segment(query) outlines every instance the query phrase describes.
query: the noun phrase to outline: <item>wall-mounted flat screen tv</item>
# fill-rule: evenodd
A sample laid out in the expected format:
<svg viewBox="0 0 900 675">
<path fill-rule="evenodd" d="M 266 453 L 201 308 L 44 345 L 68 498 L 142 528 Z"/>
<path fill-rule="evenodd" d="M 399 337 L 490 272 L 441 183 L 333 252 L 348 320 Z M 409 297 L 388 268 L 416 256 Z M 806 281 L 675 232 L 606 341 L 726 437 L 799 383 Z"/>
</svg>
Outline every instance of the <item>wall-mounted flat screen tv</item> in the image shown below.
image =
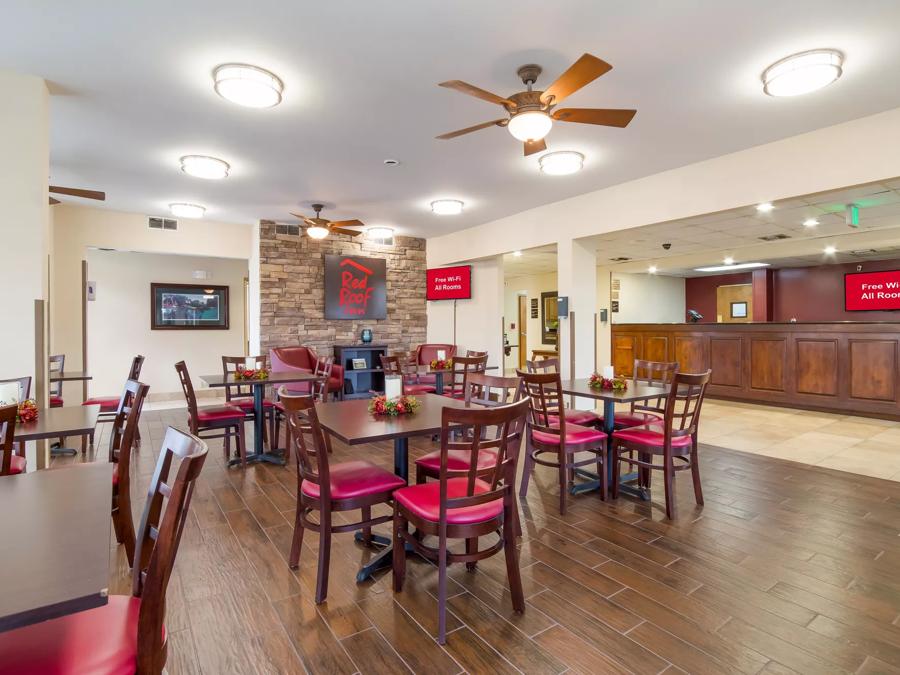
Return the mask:
<svg viewBox="0 0 900 675">
<path fill-rule="evenodd" d="M 891 271 L 851 273 L 845 274 L 845 311 L 881 311 L 900 310 L 900 270 L 889 270 Z"/>
<path fill-rule="evenodd" d="M 427 291 L 426 296 L 427 300 L 448 300 L 471 299 L 471 266 L 467 265 L 451 267 L 428 269 L 426 273 L 427 277 Z"/>
</svg>

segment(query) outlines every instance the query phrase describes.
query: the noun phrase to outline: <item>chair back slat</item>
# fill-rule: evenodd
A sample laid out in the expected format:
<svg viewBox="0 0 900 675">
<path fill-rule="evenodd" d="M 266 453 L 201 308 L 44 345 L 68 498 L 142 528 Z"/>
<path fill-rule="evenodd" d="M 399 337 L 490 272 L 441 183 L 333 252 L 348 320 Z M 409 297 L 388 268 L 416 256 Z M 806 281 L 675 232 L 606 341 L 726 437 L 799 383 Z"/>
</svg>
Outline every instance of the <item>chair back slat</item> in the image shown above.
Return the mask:
<svg viewBox="0 0 900 675">
<path fill-rule="evenodd" d="M 560 412 L 564 410 L 561 377 L 558 372 L 532 373 L 516 370 L 522 382 L 523 392 L 529 404 L 529 413 L 528 420 L 532 430 L 557 435 L 565 439 L 566 429 L 565 415 Z M 550 417 L 554 417 L 557 421 L 552 426 Z"/>
<path fill-rule="evenodd" d="M 543 359 L 526 360 L 526 371 L 530 373 L 548 373 L 560 372 L 559 362 L 559 358 L 541 358 Z"/>
<path fill-rule="evenodd" d="M 679 368 L 678 362 L 658 362 L 639 359 L 634 359 L 633 376 L 634 380 L 648 385 L 668 388 Z M 631 407 L 631 412 L 648 412 L 664 415 L 667 401 L 666 395 L 640 402 L 632 402 Z"/>
<path fill-rule="evenodd" d="M 310 390 L 315 400 L 322 402 L 327 400 L 329 383 L 332 376 L 334 365 L 334 356 L 320 356 L 316 361 L 313 374 L 321 379 L 313 382 Z"/>
<path fill-rule="evenodd" d="M 30 398 L 32 379 L 30 375 L 16 378 L 0 379 L 0 385 L 11 383 L 18 383 L 18 401 L 19 403 Z"/>
<path fill-rule="evenodd" d="M 237 357 L 221 356 L 222 362 L 223 376 L 227 377 L 234 374 L 239 369 L 245 369 L 246 357 Z M 253 396 L 253 386 L 240 384 L 225 386 L 225 394 L 226 402 L 230 402 L 233 398 L 245 398 Z M 265 354 L 251 357 L 255 362 L 254 369 L 267 368 L 268 358 Z"/>
<path fill-rule="evenodd" d="M 145 357 L 141 355 L 136 355 L 133 359 L 128 378 L 130 380 L 139 380 L 141 372 Z"/>
<path fill-rule="evenodd" d="M 665 408 L 665 443 L 668 448 L 672 438 L 684 436 L 694 436 L 697 432 L 702 405 L 711 375 L 711 369 L 704 373 L 692 374 L 678 372 L 674 374 Z"/>
<path fill-rule="evenodd" d="M 131 451 L 138 434 L 138 427 L 142 408 L 149 390 L 149 386 L 135 380 L 128 380 L 119 401 L 113 421 L 109 444 L 109 461 L 116 464 L 116 471 L 118 475 L 118 488 L 120 492 L 128 491 Z"/>
<path fill-rule="evenodd" d="M 493 407 L 520 400 L 522 396 L 522 390 L 521 379 L 514 377 L 493 376 L 479 372 L 469 374 L 465 394 L 465 403 L 473 403 L 486 407 Z"/>
<path fill-rule="evenodd" d="M 142 598 L 138 622 L 138 647 L 137 672 L 160 672 L 162 668 L 160 660 L 165 658 L 163 637 L 166 591 L 183 531 L 195 483 L 200 473 L 208 452 L 207 444 L 197 437 L 170 427 L 167 431 L 151 482 L 137 537 L 133 576 L 132 595 Z M 173 481 L 169 479 L 174 459 L 180 461 Z"/>
<path fill-rule="evenodd" d="M 196 434 L 198 429 L 198 408 L 195 394 L 191 379 L 184 361 L 179 361 L 175 366 L 185 397 L 188 409 L 190 429 L 192 433 Z"/>
<path fill-rule="evenodd" d="M 451 393 L 465 394 L 467 379 L 471 373 L 485 372 L 488 358 L 485 354 L 480 356 L 458 356 L 453 358 L 452 369 L 451 368 L 449 387 Z"/>
<path fill-rule="evenodd" d="M 312 396 L 292 395 L 282 388 L 279 393 L 280 400 L 284 406 L 288 429 L 288 440 L 297 460 L 298 492 L 302 481 L 306 480 L 319 486 L 321 503 L 330 502 L 330 479 L 329 464 L 326 440 L 315 409 L 316 401 Z"/>
<path fill-rule="evenodd" d="M 0 459 L 0 476 L 5 476 L 10 475 L 13 451 L 15 429 L 18 407 L 15 403 L 7 406 L 0 407 L 0 452 L 2 452 L 2 459 Z"/>
<path fill-rule="evenodd" d="M 65 368 L 65 355 L 62 354 L 48 356 L 48 369 L 50 373 L 59 372 L 64 372 Z M 50 395 L 62 397 L 62 391 L 63 381 L 58 381 L 56 382 L 50 382 L 48 388 Z"/>
</svg>

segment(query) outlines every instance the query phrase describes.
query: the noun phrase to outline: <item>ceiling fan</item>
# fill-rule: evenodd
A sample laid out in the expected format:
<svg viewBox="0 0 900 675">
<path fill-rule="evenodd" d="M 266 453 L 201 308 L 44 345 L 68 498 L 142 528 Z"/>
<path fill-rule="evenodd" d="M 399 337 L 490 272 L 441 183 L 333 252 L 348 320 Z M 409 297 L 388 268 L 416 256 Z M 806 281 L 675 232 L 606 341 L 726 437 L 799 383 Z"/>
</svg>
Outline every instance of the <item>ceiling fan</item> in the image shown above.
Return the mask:
<svg viewBox="0 0 900 675">
<path fill-rule="evenodd" d="M 307 227 L 306 232 L 309 236 L 315 239 L 323 239 L 332 233 L 349 235 L 354 237 L 363 233 L 357 230 L 345 229 L 347 227 L 361 227 L 364 225 L 360 220 L 355 219 L 340 221 L 332 221 L 320 217 L 320 213 L 325 205 L 317 203 L 311 205 L 316 215 L 312 218 L 295 213 L 290 214 L 304 221 Z"/>
<path fill-rule="evenodd" d="M 50 185 L 49 192 L 62 195 L 72 196 L 102 201 L 105 201 L 106 196 L 105 192 L 100 191 L 63 187 Z M 51 196 L 48 203 L 51 205 L 59 204 L 61 202 Z"/>
<path fill-rule="evenodd" d="M 438 139 L 449 139 L 492 126 L 506 127 L 515 138 L 524 142 L 524 156 L 545 150 L 547 146 L 543 139 L 551 129 L 553 121 L 570 122 L 618 127 L 622 128 L 629 125 L 637 110 L 570 108 L 551 111 L 567 97 L 609 71 L 613 66 L 586 52 L 544 91 L 532 90 L 533 85 L 542 71 L 541 66 L 530 64 L 520 67 L 516 72 L 528 89 L 505 98 L 458 80 L 443 82 L 438 85 L 502 106 L 509 116 L 437 136 Z"/>
</svg>

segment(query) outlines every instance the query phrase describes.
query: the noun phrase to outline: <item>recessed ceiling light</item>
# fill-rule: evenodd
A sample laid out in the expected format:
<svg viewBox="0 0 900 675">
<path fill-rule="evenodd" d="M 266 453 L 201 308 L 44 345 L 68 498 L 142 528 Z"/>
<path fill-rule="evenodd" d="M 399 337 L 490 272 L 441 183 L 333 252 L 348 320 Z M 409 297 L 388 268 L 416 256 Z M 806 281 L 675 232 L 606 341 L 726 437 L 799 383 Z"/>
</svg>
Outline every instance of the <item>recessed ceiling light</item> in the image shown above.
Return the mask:
<svg viewBox="0 0 900 675">
<path fill-rule="evenodd" d="M 813 218 L 809 218 L 803 221 L 803 226 L 808 228 L 813 227 L 819 225 L 819 221 L 817 219 Z"/>
<path fill-rule="evenodd" d="M 756 209 L 758 212 L 765 213 L 771 212 L 775 208 L 773 204 L 769 202 L 764 202 L 766 203 L 761 203 L 756 206 Z"/>
<path fill-rule="evenodd" d="M 172 214 L 177 217 L 188 218 L 203 218 L 206 208 L 203 206 L 185 203 L 173 203 L 169 205 L 169 207 Z"/>
<path fill-rule="evenodd" d="M 531 110 L 514 115 L 510 120 L 507 127 L 512 136 L 521 141 L 535 141 L 543 139 L 551 129 L 552 125 L 552 120 L 545 112 L 537 110 Z"/>
<path fill-rule="evenodd" d="M 324 239 L 329 233 L 329 228 L 317 225 L 306 228 L 306 234 L 312 238 L 318 240 Z"/>
<path fill-rule="evenodd" d="M 833 245 L 827 245 L 824 250 L 825 255 L 831 255 L 835 254 L 837 250 L 835 246 Z"/>
<path fill-rule="evenodd" d="M 442 199 L 430 202 L 433 213 L 440 215 L 457 215 L 462 212 L 464 204 L 462 201 L 453 199 Z"/>
<path fill-rule="evenodd" d="M 654 265 L 650 265 L 648 268 L 648 273 L 653 274 L 655 274 L 657 271 L 657 267 Z"/>
<path fill-rule="evenodd" d="M 515 257 L 520 257 L 523 255 L 522 251 L 518 250 L 515 250 L 512 255 Z"/>
<path fill-rule="evenodd" d="M 582 153 L 574 151 L 557 151 L 542 155 L 539 159 L 539 165 L 542 172 L 549 175 L 567 175 L 575 173 L 579 171 L 583 168 L 584 156 Z"/>
<path fill-rule="evenodd" d="M 271 72 L 255 66 L 244 64 L 224 64 L 217 67 L 213 74 L 215 91 L 225 99 L 243 106 L 255 108 L 266 108 L 275 106 L 282 101 L 283 84 L 281 80 Z"/>
<path fill-rule="evenodd" d="M 213 157 L 197 155 L 188 155 L 180 158 L 181 170 L 191 176 L 207 179 L 225 179 L 229 174 L 230 166 L 227 162 Z"/>
<path fill-rule="evenodd" d="M 367 239 L 378 240 L 385 240 L 392 239 L 394 234 L 393 228 L 382 226 L 375 226 L 367 228 L 366 232 Z"/>
<path fill-rule="evenodd" d="M 843 56 L 839 51 L 828 49 L 819 49 L 794 54 L 778 61 L 767 68 L 763 73 L 764 92 L 769 95 L 778 97 L 799 95 L 811 92 L 824 87 L 838 79 L 842 73 Z"/>
<path fill-rule="evenodd" d="M 390 167 L 396 166 L 400 164 L 400 161 L 395 159 L 389 159 L 391 158 L 383 160 L 383 164 L 387 166 L 392 166 Z"/>
<path fill-rule="evenodd" d="M 755 262 L 747 262 L 749 263 L 744 263 L 725 265 L 696 268 L 694 268 L 694 271 L 703 272 L 712 272 L 729 271 L 737 269 L 749 269 L 769 266 L 769 263 Z"/>
<path fill-rule="evenodd" d="M 728 266 L 732 266 L 736 263 L 735 262 L 733 257 L 728 256 L 724 258 L 723 263 Z"/>
</svg>

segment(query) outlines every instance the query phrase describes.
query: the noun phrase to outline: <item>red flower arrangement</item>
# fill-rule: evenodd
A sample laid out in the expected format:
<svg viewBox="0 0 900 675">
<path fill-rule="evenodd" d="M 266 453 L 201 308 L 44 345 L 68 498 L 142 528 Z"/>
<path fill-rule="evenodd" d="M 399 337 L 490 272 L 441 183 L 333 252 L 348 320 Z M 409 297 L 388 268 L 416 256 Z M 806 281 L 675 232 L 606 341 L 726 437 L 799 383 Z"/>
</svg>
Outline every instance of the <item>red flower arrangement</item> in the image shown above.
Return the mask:
<svg viewBox="0 0 900 675">
<path fill-rule="evenodd" d="M 21 423 L 27 423 L 36 421 L 38 418 L 38 407 L 33 399 L 28 399 L 18 404 L 17 417 L 17 421 Z"/>
<path fill-rule="evenodd" d="M 269 378 L 269 370 L 264 368 L 256 369 L 248 369 L 238 368 L 233 375 L 236 380 L 263 380 Z"/>
<path fill-rule="evenodd" d="M 415 397 L 409 396 L 402 396 L 397 399 L 388 399 L 384 396 L 376 396 L 371 401 L 368 408 L 369 412 L 377 416 L 395 416 L 403 414 L 411 414 L 416 412 L 420 406 L 420 402 Z"/>
<path fill-rule="evenodd" d="M 430 362 L 430 366 L 431 370 L 448 370 L 452 369 L 453 359 L 435 359 Z"/>
<path fill-rule="evenodd" d="M 590 376 L 589 383 L 590 388 L 595 389 L 611 391 L 623 392 L 627 390 L 627 381 L 624 377 L 620 376 L 612 378 L 603 378 L 599 373 L 594 373 Z"/>
</svg>

